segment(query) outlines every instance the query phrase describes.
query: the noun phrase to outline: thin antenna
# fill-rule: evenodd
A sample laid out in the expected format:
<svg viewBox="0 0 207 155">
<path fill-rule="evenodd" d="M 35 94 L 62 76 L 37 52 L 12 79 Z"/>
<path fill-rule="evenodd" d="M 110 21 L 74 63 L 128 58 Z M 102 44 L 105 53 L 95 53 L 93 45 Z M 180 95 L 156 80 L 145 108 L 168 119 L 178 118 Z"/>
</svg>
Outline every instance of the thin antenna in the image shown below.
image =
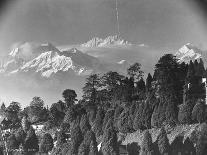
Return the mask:
<svg viewBox="0 0 207 155">
<path fill-rule="evenodd" d="M 116 18 L 117 22 L 116 20 L 117 24 L 116 22 L 117 25 L 118 37 L 120 36 L 120 31 L 119 18 L 118 5 L 118 0 L 116 0 Z"/>
</svg>

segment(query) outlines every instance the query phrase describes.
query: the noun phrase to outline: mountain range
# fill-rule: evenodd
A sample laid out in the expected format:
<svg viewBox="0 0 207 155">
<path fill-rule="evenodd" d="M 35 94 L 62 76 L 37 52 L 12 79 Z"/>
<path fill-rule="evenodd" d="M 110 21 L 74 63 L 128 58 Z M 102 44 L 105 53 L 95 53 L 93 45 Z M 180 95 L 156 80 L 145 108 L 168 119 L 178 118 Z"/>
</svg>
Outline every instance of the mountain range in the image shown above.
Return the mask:
<svg viewBox="0 0 207 155">
<path fill-rule="evenodd" d="M 116 71 L 122 74 L 126 74 L 126 70 L 132 63 L 137 62 L 142 63 L 142 69 L 145 73 L 152 72 L 154 66 L 158 60 L 166 52 L 161 52 L 143 44 L 133 44 L 117 36 L 110 36 L 104 39 L 98 38 L 94 38 L 85 43 L 62 49 L 50 43 L 41 44 L 26 42 L 12 49 L 11 52 L 0 61 L 0 83 L 2 87 L 0 89 L 0 98 L 7 101 L 13 99 L 24 104 L 29 101 L 35 96 L 39 96 L 45 99 L 47 104 L 51 104 L 61 98 L 61 94 L 64 89 L 68 88 L 76 90 L 77 94 L 81 97 L 81 88 L 84 86 L 85 78 L 92 73 L 104 73 L 111 70 Z M 203 51 L 195 46 L 188 43 L 176 51 L 174 55 L 178 58 L 179 62 L 189 63 L 190 60 L 201 59 Z"/>
</svg>

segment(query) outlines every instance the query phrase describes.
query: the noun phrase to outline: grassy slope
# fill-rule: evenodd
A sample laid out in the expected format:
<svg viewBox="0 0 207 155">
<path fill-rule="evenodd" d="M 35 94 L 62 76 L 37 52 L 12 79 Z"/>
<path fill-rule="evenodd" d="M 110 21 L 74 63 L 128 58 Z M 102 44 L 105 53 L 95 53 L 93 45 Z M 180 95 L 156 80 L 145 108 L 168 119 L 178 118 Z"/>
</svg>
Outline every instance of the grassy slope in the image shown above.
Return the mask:
<svg viewBox="0 0 207 155">
<path fill-rule="evenodd" d="M 196 130 L 199 125 L 200 124 L 194 124 L 190 125 L 179 125 L 173 128 L 167 129 L 166 130 L 168 134 L 168 138 L 170 143 L 172 143 L 175 138 L 175 137 L 180 136 L 184 136 L 184 139 L 191 136 L 191 133 L 195 130 Z M 129 144 L 135 142 L 139 143 L 138 144 L 138 145 L 142 145 L 141 144 L 143 137 L 143 135 L 144 131 L 141 131 L 139 130 L 133 133 L 128 133 L 125 138 L 122 142 L 123 145 Z M 152 136 L 153 143 L 154 142 L 155 142 L 160 131 L 160 128 L 155 129 L 155 128 L 149 130 Z"/>
</svg>

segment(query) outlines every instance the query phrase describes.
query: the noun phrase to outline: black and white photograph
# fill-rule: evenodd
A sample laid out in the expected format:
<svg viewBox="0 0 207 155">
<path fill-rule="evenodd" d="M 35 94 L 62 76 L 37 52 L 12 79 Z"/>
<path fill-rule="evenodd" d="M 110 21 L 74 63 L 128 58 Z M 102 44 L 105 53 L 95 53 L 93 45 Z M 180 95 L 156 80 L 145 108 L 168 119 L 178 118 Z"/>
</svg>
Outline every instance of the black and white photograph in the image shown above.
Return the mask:
<svg viewBox="0 0 207 155">
<path fill-rule="evenodd" d="M 207 0 L 0 0 L 0 155 L 207 155 Z"/>
</svg>

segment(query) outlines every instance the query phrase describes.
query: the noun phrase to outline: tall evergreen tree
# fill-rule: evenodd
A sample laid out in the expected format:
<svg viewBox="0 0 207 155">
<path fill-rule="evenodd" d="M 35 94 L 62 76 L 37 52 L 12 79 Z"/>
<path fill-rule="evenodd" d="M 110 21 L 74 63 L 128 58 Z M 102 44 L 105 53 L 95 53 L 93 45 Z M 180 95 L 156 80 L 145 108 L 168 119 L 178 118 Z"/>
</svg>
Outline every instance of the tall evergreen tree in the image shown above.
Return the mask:
<svg viewBox="0 0 207 155">
<path fill-rule="evenodd" d="M 129 110 L 127 109 L 125 109 L 121 114 L 119 117 L 118 124 L 117 122 L 118 127 L 118 131 L 122 133 L 129 133 L 131 129 L 130 128 L 129 124 L 128 123 L 130 118 L 129 117 Z"/>
<path fill-rule="evenodd" d="M 178 121 L 176 119 L 176 115 L 178 112 L 177 106 L 182 103 L 182 95 L 183 87 L 182 82 L 183 84 L 182 78 L 180 78 L 181 69 L 175 57 L 176 56 L 174 56 L 170 54 L 167 54 L 160 58 L 160 59 L 156 65 L 156 77 L 157 83 L 156 90 L 157 96 L 165 107 L 166 107 L 165 117 L 166 121 L 167 124 Z"/>
<path fill-rule="evenodd" d="M 160 135 L 159 133 L 157 140 L 158 138 L 158 144 L 159 150 L 161 155 L 165 155 L 163 154 L 167 153 L 169 154 L 170 148 L 169 139 L 168 141 L 167 134 L 164 128 L 162 126 L 160 133 Z"/>
<path fill-rule="evenodd" d="M 202 123 L 204 124 L 201 124 L 200 128 L 200 132 L 198 136 L 197 135 L 196 150 L 196 155 L 205 155 L 207 150 L 207 142 L 206 144 L 207 140 L 207 125 L 206 123 Z"/>
<path fill-rule="evenodd" d="M 80 123 L 80 127 L 81 131 L 83 134 L 84 136 L 87 132 L 88 131 L 89 131 L 91 127 L 89 123 L 88 118 L 86 114 L 83 114 L 81 117 Z"/>
<path fill-rule="evenodd" d="M 26 152 L 29 151 L 30 153 L 30 150 L 35 150 L 31 152 L 37 152 L 39 150 L 38 141 L 37 134 L 36 136 L 35 131 L 31 126 L 27 133 L 27 136 L 26 136 L 24 148 Z"/>
<path fill-rule="evenodd" d="M 7 148 L 12 151 L 12 150 L 17 149 L 18 149 L 19 144 L 18 146 L 18 140 L 17 142 L 16 138 L 14 134 L 11 134 L 7 139 Z"/>
<path fill-rule="evenodd" d="M 54 143 L 53 145 L 53 140 L 52 136 L 48 133 L 44 134 L 44 135 L 41 140 L 40 145 L 40 152 L 43 153 L 47 153 L 52 150 Z"/>
<path fill-rule="evenodd" d="M 159 111 L 158 113 L 159 109 L 158 110 L 159 106 L 160 105 L 155 105 L 155 107 L 154 107 L 151 119 L 151 127 L 158 127 L 159 125 Z"/>
<path fill-rule="evenodd" d="M 133 99 L 136 100 L 144 100 L 146 96 L 145 97 L 146 88 L 145 83 L 142 77 L 141 77 L 139 81 L 136 83 L 135 92 Z"/>
<path fill-rule="evenodd" d="M 104 112 L 102 108 L 99 108 L 97 112 L 95 121 L 94 122 L 92 127 L 92 131 L 95 133 L 97 138 L 101 135 L 103 134 L 103 130 L 102 129 L 104 117 Z"/>
<path fill-rule="evenodd" d="M 106 127 L 107 125 L 107 127 L 104 131 L 103 137 L 102 148 L 101 147 L 102 151 L 103 155 L 118 155 L 119 153 L 119 146 L 117 142 L 117 134 L 113 127 L 113 123 L 111 119 L 107 124 Z"/>
<path fill-rule="evenodd" d="M 29 111 L 28 115 L 29 117 L 30 122 L 37 122 L 41 120 L 42 118 L 41 114 L 44 108 L 44 101 L 39 97 L 35 96 L 35 98 L 34 96 L 30 104 Z"/>
<path fill-rule="evenodd" d="M 180 105 L 179 106 L 178 121 L 182 124 L 190 124 L 192 122 L 191 115 L 193 107 L 189 104 L 185 103 L 184 103 Z"/>
<path fill-rule="evenodd" d="M 148 130 L 146 130 L 144 134 L 141 146 L 141 150 L 140 155 L 153 155 L 154 152 L 153 147 L 152 138 Z"/>
<path fill-rule="evenodd" d="M 15 136 L 18 143 L 18 147 L 20 144 L 24 145 L 24 140 L 25 142 L 26 135 L 25 131 L 21 128 L 20 128 L 16 131 Z"/>
<path fill-rule="evenodd" d="M 142 103 L 140 103 L 137 109 L 134 120 L 133 125 L 134 130 L 143 129 L 144 129 L 143 126 L 143 118 L 144 104 Z"/>
<path fill-rule="evenodd" d="M 98 98 L 98 93 L 101 86 L 101 80 L 98 74 L 94 74 L 90 75 L 87 79 L 86 77 L 86 82 L 83 88 L 83 99 L 85 99 L 87 101 L 91 101 L 93 103 L 97 102 Z"/>
<path fill-rule="evenodd" d="M 192 111 L 192 120 L 200 123 L 204 122 L 205 118 L 205 107 L 206 109 L 204 102 L 200 100 L 198 101 L 197 102 Z"/>
<path fill-rule="evenodd" d="M 27 118 L 28 117 L 23 117 L 21 122 L 22 128 L 24 131 L 25 132 L 27 132 L 30 128 L 30 123 Z"/>
<path fill-rule="evenodd" d="M 67 89 L 63 91 L 62 95 L 66 104 L 67 109 L 68 108 L 75 104 L 75 101 L 77 101 L 76 97 L 77 99 L 77 95 L 75 91 L 76 90 Z"/>
<path fill-rule="evenodd" d="M 128 72 L 129 77 L 133 78 L 134 82 L 135 82 L 139 80 L 140 80 L 141 77 L 143 77 L 143 71 L 141 69 L 141 64 L 137 62 L 132 65 L 127 69 L 127 74 Z"/>
<path fill-rule="evenodd" d="M 114 110 L 113 109 L 109 109 L 106 113 L 104 118 L 103 121 L 102 130 L 104 131 L 108 122 L 111 121 L 115 120 L 114 119 Z"/>
<path fill-rule="evenodd" d="M 204 77 L 205 67 L 204 68 L 204 63 L 201 57 L 200 60 L 198 64 L 198 68 L 196 72 L 196 75 L 200 77 Z"/>
<path fill-rule="evenodd" d="M 73 126 L 71 130 L 71 148 L 70 153 L 73 154 L 77 154 L 78 152 L 79 147 L 81 144 L 83 140 L 83 136 L 80 128 L 78 124 L 74 126 Z"/>
<path fill-rule="evenodd" d="M 149 72 L 146 80 L 146 92 L 149 93 L 151 89 L 152 85 L 153 78 L 152 77 L 150 73 Z"/>
</svg>

